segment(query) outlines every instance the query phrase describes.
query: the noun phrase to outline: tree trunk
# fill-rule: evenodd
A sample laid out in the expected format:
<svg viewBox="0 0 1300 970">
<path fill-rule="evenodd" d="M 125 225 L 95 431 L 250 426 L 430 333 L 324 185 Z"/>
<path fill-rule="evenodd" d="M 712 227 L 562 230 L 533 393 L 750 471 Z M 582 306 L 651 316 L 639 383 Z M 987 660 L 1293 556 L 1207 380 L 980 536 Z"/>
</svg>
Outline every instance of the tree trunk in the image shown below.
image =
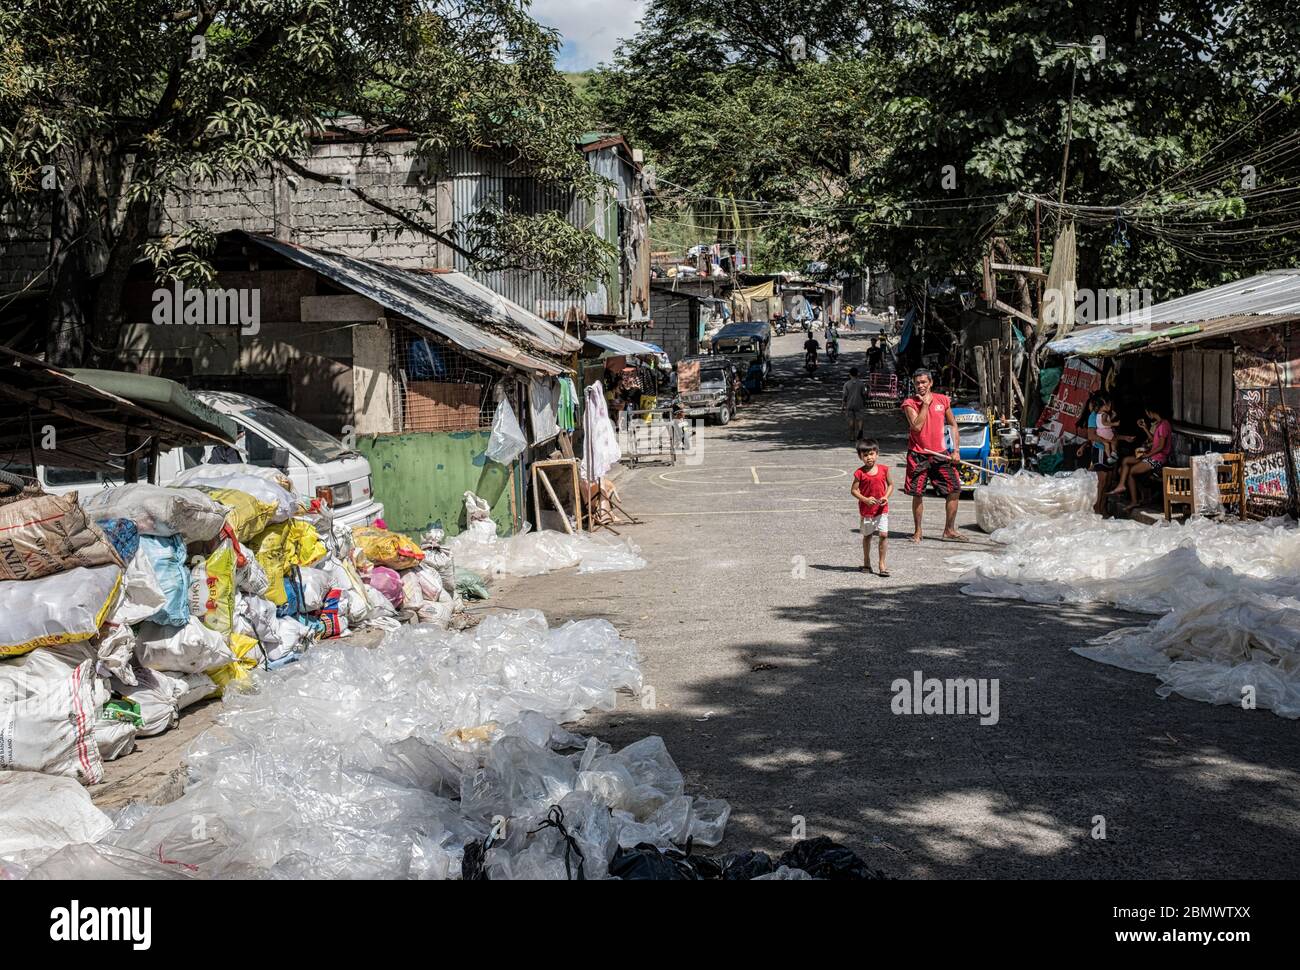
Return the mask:
<svg viewBox="0 0 1300 970">
<path fill-rule="evenodd" d="M 59 167 L 59 184 L 51 196 L 50 254 L 47 283 L 49 287 L 45 315 L 48 322 L 46 345 L 47 360 L 59 366 L 76 366 L 84 362 L 89 326 L 87 307 L 88 288 L 91 271 L 89 251 L 96 234 L 92 230 L 95 213 L 85 211 L 85 199 L 93 197 L 93 186 L 88 187 L 89 165 L 83 160 L 69 164 L 66 156 Z"/>
<path fill-rule="evenodd" d="M 121 328 L 124 322 L 122 302 L 125 285 L 132 267 L 148 237 L 152 201 L 147 195 L 141 194 L 128 203 L 108 256 L 107 264 L 96 289 L 91 343 L 100 366 L 112 366 L 118 353 Z"/>
</svg>

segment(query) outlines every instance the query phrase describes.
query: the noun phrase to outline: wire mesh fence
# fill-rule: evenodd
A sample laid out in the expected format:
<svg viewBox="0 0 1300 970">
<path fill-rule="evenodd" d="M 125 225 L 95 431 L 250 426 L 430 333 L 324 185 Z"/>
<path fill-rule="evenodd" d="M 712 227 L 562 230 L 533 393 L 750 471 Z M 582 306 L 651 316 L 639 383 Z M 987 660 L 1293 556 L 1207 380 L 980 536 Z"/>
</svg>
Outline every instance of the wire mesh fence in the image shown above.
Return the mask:
<svg viewBox="0 0 1300 970">
<path fill-rule="evenodd" d="M 491 428 L 494 407 L 493 388 L 500 376 L 457 350 L 411 328 L 398 326 L 392 329 L 392 370 L 395 386 L 395 424 L 400 431 L 462 431 Z"/>
</svg>

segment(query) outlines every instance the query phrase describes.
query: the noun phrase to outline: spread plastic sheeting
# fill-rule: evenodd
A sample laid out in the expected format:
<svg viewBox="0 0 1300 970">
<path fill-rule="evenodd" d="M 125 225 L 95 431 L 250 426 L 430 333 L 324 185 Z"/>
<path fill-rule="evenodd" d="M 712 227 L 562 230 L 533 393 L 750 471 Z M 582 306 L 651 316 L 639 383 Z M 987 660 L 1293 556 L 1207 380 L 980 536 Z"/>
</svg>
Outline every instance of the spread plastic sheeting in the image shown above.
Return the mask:
<svg viewBox="0 0 1300 970">
<path fill-rule="evenodd" d="M 492 575 L 533 576 L 578 565 L 580 573 L 638 570 L 645 567 L 646 561 L 639 556 L 639 548 L 629 541 L 610 536 L 579 533 L 574 535 L 553 531 L 527 532 L 506 538 L 498 537 L 494 522 L 474 522 L 467 530 L 447 541 L 446 547 L 452 554 L 456 566 Z"/>
<path fill-rule="evenodd" d="M 730 811 L 725 801 L 693 798 L 659 737 L 648 737 L 617 751 L 593 738 L 577 737 L 557 725 L 592 709 L 612 709 L 617 689 L 641 689 L 635 645 L 604 620 L 582 620 L 551 629 L 538 610 L 489 615 L 469 634 L 423 626 L 395 631 L 375 650 L 320 650 L 274 675 L 255 673 L 260 690 L 227 694 L 219 728 L 196 739 L 188 752 L 191 780 L 182 798 L 163 806 L 132 805 L 117 816 L 115 828 L 92 847 L 22 861 L 30 878 L 187 873 L 202 878 L 455 878 L 468 845 L 488 878 L 603 878 L 620 845 L 719 844 Z"/>
<path fill-rule="evenodd" d="M 1055 476 L 1044 476 L 1026 472 L 1010 476 L 996 476 L 975 492 L 976 523 L 983 531 L 990 533 L 1032 516 L 1057 516 L 1075 512 L 1091 512 L 1096 502 L 1096 475 L 1085 470 L 1079 470 Z"/>
<path fill-rule="evenodd" d="M 1121 628 L 1073 649 L 1082 656 L 1125 669 L 1153 674 L 1161 680 L 1160 696 L 1174 693 L 1210 703 L 1260 707 L 1289 718 L 1300 718 L 1300 530 L 1293 523 L 1217 522 L 1200 518 L 1151 526 L 1128 520 L 1104 520 L 1092 514 L 1076 513 L 1061 517 L 1024 519 L 991 537 L 1006 548 L 1000 553 L 965 553 L 948 561 L 967 571 L 965 594 L 1020 599 L 1036 603 L 1105 603 L 1130 611 L 1162 614 L 1149 625 Z"/>
<path fill-rule="evenodd" d="M 25 849 L 56 850 L 73 843 L 95 842 L 113 828 L 110 818 L 93 805 L 90 794 L 73 779 L 24 771 L 0 771 L 0 856 Z"/>
</svg>

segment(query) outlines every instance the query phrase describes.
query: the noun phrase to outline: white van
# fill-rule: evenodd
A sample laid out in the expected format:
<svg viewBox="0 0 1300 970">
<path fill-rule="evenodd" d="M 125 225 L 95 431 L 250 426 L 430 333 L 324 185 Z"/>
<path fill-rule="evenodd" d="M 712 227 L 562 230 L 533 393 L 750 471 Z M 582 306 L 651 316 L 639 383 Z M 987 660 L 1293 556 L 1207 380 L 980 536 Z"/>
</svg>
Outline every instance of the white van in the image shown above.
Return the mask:
<svg viewBox="0 0 1300 970">
<path fill-rule="evenodd" d="M 281 469 L 288 474 L 298 495 L 323 498 L 333 509 L 335 521 L 349 526 L 368 525 L 383 516 L 383 505 L 374 500 L 370 465 L 365 458 L 322 430 L 282 408 L 252 396 L 230 392 L 194 390 L 190 393 L 208 406 L 231 418 L 238 427 L 238 446 L 248 464 Z M 106 486 L 122 484 L 122 478 L 111 473 L 39 466 L 35 474 L 47 492 L 63 494 L 75 491 L 84 495 Z M 201 463 L 211 456 L 211 448 L 195 447 L 166 451 L 159 456 L 158 484 L 169 484 L 184 470 Z M 14 466 L 9 469 L 20 474 L 31 474 L 27 469 Z M 147 476 L 142 464 L 141 479 Z"/>
</svg>

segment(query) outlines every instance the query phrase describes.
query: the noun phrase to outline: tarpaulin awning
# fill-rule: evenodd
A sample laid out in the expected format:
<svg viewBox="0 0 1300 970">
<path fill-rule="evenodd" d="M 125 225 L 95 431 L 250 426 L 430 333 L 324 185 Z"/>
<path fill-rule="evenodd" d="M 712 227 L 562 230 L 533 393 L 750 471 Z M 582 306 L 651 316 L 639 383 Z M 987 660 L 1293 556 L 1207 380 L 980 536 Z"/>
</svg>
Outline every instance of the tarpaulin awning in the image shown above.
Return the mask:
<svg viewBox="0 0 1300 970">
<path fill-rule="evenodd" d="M 618 334 L 609 332 L 588 332 L 583 339 L 588 343 L 614 353 L 624 355 L 658 355 L 663 352 L 653 345 L 622 336 Z"/>
</svg>

